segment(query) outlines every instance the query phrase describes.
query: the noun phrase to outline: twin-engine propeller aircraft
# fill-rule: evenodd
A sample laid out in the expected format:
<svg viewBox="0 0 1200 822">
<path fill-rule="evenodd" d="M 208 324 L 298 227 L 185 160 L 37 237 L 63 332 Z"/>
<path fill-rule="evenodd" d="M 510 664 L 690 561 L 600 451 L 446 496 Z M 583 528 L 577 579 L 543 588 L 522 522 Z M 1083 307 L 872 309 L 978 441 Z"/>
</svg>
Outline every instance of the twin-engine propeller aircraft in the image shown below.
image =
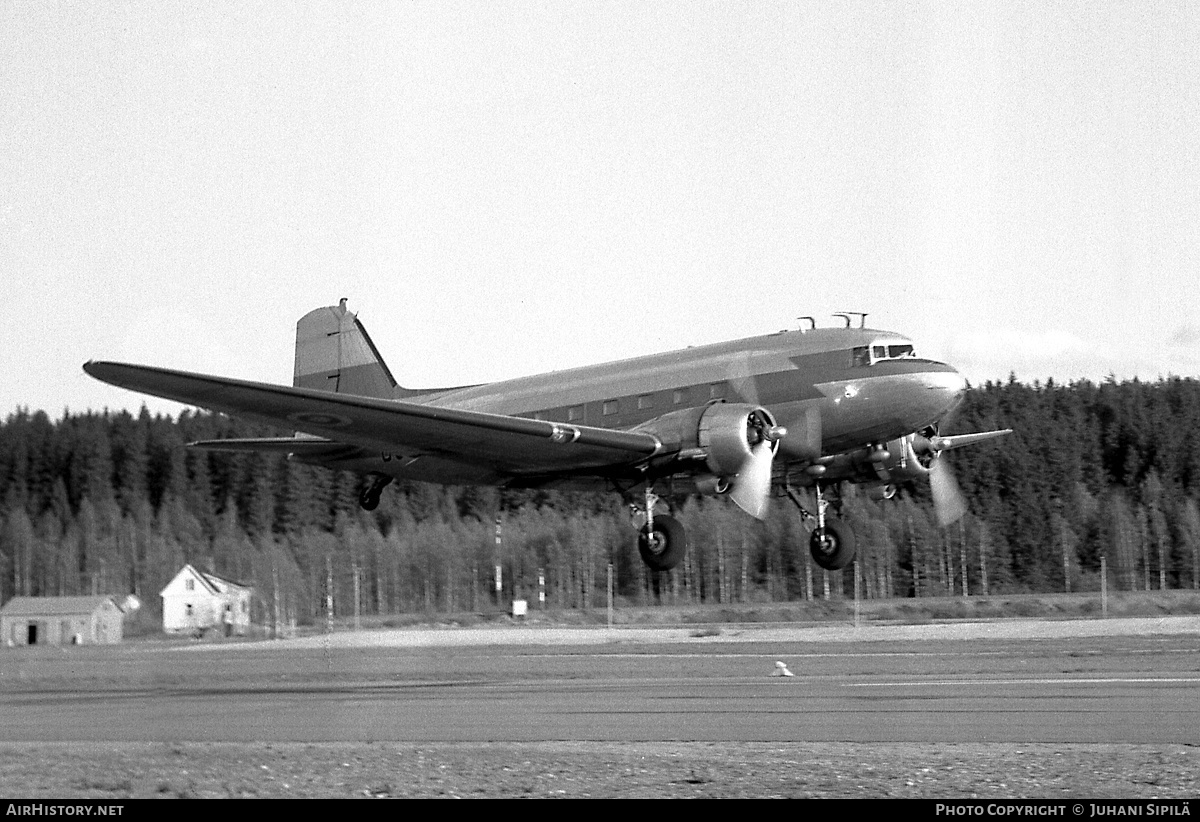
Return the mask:
<svg viewBox="0 0 1200 822">
<path fill-rule="evenodd" d="M 301 462 L 364 473 L 372 478 L 359 500 L 368 511 L 377 506 L 383 489 L 396 478 L 450 484 L 617 491 L 631 504 L 639 529 L 639 554 L 652 570 L 669 570 L 683 558 L 687 535 L 677 519 L 655 508 L 692 493 L 727 495 L 748 514 L 761 518 L 773 493 L 790 497 L 811 529 L 810 550 L 819 566 L 833 570 L 849 566 L 855 555 L 853 532 L 826 509 L 840 510 L 840 483 L 866 483 L 876 498 L 891 497 L 898 482 L 929 476 L 943 522 L 962 515 L 952 479 L 941 470 L 940 452 L 1005 435 L 1009 430 L 941 437 L 937 425 L 958 402 L 966 381 L 949 365 L 917 357 L 910 341 L 896 334 L 856 327 L 844 313 L 845 328 L 818 328 L 810 317 L 803 329 L 482 385 L 418 390 L 399 387 L 362 325 L 342 303 L 312 311 L 298 321 L 293 388 L 137 365 L 89 361 L 83 370 L 106 383 L 299 432 L 292 437 L 200 441 L 190 447 L 218 450 L 282 452 Z M 813 488 L 816 511 L 808 511 L 796 488 Z"/>
</svg>

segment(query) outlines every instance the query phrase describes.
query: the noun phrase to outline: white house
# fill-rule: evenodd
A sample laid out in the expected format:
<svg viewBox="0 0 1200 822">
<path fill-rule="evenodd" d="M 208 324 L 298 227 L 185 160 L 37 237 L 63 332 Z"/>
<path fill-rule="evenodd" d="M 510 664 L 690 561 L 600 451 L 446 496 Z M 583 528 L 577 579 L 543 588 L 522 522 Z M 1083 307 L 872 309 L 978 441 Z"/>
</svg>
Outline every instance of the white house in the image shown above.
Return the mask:
<svg viewBox="0 0 1200 822">
<path fill-rule="evenodd" d="M 253 588 L 198 570 L 188 563 L 161 592 L 163 607 L 163 628 L 167 633 L 197 633 L 216 628 L 223 636 L 246 635 L 250 625 L 250 605 Z"/>
</svg>

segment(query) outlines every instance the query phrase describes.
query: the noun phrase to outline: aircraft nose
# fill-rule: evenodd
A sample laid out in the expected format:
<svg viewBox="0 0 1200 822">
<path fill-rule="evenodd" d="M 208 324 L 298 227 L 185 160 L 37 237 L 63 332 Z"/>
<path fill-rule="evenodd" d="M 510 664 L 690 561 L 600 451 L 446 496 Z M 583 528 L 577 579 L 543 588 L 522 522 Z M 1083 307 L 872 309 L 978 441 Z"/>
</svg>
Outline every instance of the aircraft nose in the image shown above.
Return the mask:
<svg viewBox="0 0 1200 822">
<path fill-rule="evenodd" d="M 967 386 L 967 381 L 962 375 L 953 369 L 943 371 L 930 372 L 925 375 L 924 383 L 933 404 L 940 405 L 943 413 L 948 412 L 958 405 Z"/>
</svg>

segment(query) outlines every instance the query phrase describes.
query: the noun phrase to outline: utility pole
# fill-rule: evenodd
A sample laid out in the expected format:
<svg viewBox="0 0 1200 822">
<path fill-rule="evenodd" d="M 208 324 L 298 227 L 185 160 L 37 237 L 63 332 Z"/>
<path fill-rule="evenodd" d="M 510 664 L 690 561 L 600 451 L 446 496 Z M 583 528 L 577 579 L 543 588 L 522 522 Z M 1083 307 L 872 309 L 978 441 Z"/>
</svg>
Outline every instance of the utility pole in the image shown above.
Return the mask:
<svg viewBox="0 0 1200 822">
<path fill-rule="evenodd" d="M 861 594 L 859 561 L 856 558 L 853 563 L 854 579 L 854 626 L 856 630 L 860 627 L 860 604 Z"/>
<path fill-rule="evenodd" d="M 614 594 L 613 573 L 614 569 L 613 564 L 610 560 L 607 566 L 607 620 L 609 629 L 613 629 L 614 611 Z"/>
<path fill-rule="evenodd" d="M 355 631 L 361 630 L 360 582 L 360 568 L 356 562 L 352 564 L 354 589 L 354 627 Z"/>
<path fill-rule="evenodd" d="M 1102 554 L 1100 559 L 1101 565 L 1101 589 L 1102 611 L 1102 617 L 1107 618 L 1108 612 L 1107 583 L 1106 555 Z"/>
<path fill-rule="evenodd" d="M 333 609 L 334 605 L 333 594 L 333 580 L 331 556 L 327 554 L 326 559 L 326 633 L 332 633 L 333 629 Z"/>
<path fill-rule="evenodd" d="M 502 601 L 502 521 L 501 516 L 497 513 L 495 524 L 495 549 L 494 560 L 495 564 L 494 581 L 494 597 L 496 605 L 500 605 Z"/>
<path fill-rule="evenodd" d="M 272 553 L 272 577 L 273 599 L 273 618 L 272 635 L 274 639 L 279 639 L 281 631 L 281 624 L 278 571 L 273 552 Z"/>
<path fill-rule="evenodd" d="M 960 564 L 961 566 L 962 588 L 962 596 L 965 598 L 969 597 L 968 582 L 967 551 L 965 535 L 965 528 L 962 517 L 959 521 Z"/>
</svg>

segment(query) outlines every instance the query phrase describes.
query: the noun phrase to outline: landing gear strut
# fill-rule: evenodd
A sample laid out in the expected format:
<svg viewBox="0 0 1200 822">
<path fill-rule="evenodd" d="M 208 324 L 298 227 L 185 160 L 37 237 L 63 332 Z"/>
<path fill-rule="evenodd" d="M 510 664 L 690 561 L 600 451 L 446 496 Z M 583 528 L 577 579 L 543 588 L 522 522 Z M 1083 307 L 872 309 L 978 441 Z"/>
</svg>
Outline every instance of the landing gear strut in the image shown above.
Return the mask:
<svg viewBox="0 0 1200 822">
<path fill-rule="evenodd" d="M 359 499 L 360 507 L 365 510 L 370 511 L 375 510 L 378 506 L 383 489 L 393 481 L 392 477 L 377 474 L 373 476 L 370 484 L 361 491 Z"/>
<path fill-rule="evenodd" d="M 686 550 L 686 532 L 682 524 L 672 516 L 662 514 L 654 515 L 654 507 L 659 499 L 653 492 L 651 484 L 647 482 L 642 506 L 632 502 L 630 504 L 635 520 L 644 516 L 645 522 L 640 528 L 638 536 L 638 547 L 640 556 L 647 567 L 655 571 L 664 571 L 672 569 L 682 560 Z"/>
<path fill-rule="evenodd" d="M 824 497 L 822 484 L 818 481 L 815 485 L 815 492 L 817 512 L 815 516 L 808 510 L 793 489 L 786 487 L 788 496 L 799 510 L 805 526 L 811 528 L 809 543 L 810 553 L 817 565 L 827 570 L 840 570 L 850 565 L 855 558 L 856 548 L 854 533 L 845 523 L 826 514 L 827 508 L 832 504 L 836 512 L 840 513 L 840 499 L 833 503 Z"/>
</svg>

